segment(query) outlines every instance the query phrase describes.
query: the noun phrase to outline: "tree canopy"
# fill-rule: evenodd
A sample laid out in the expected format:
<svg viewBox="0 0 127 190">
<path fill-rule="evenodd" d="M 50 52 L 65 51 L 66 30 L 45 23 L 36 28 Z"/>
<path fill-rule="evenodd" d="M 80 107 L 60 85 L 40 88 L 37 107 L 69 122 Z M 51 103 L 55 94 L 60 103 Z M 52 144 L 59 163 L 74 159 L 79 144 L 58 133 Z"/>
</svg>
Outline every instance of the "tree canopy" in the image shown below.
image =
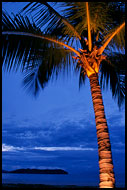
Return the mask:
<svg viewBox="0 0 127 190">
<path fill-rule="evenodd" d="M 53 75 L 57 76 L 62 69 L 66 70 L 73 65 L 74 69 L 79 72 L 79 86 L 85 83 L 86 74 L 85 73 L 78 63 L 78 59 L 72 59 L 75 54 L 79 56 L 81 52 L 79 48 L 86 49 L 87 47 L 85 41 L 88 40 L 88 27 L 87 8 L 85 2 L 49 2 L 51 3 L 43 2 L 30 2 L 27 6 L 22 9 L 19 14 L 11 16 L 5 11 L 2 12 L 2 46 L 3 68 L 8 71 L 12 70 L 16 71 L 20 68 L 24 74 L 25 72 L 24 85 L 36 95 L 39 91 L 40 87 L 44 88 Z M 125 29 L 122 25 L 125 19 L 125 2 L 89 2 L 89 10 L 91 39 L 92 43 L 91 46 L 92 50 L 96 46 L 102 52 L 106 59 L 101 61 L 100 68 L 100 85 L 104 88 L 110 84 L 110 88 L 112 92 L 113 97 L 117 98 L 119 107 L 121 106 L 124 101 L 125 91 L 125 56 L 124 52 L 125 40 Z M 30 14 L 34 18 L 31 20 Z M 121 25 L 123 29 L 119 29 Z M 59 9 L 63 6 L 62 10 Z M 115 31 L 119 30 L 119 32 Z"/>
</svg>

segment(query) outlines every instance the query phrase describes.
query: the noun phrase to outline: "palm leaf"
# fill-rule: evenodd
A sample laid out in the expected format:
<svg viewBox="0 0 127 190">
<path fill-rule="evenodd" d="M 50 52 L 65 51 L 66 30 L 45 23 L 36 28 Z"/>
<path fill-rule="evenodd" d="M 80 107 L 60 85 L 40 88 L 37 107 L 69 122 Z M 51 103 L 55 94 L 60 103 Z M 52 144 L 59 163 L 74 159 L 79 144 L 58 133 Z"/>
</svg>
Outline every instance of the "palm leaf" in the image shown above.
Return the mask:
<svg viewBox="0 0 127 190">
<path fill-rule="evenodd" d="M 30 92 L 36 96 L 41 88 L 45 88 L 49 81 L 50 80 L 55 78 L 56 75 L 56 80 L 59 72 L 66 71 L 66 70 L 71 68 L 70 53 L 70 51 L 69 50 L 61 49 L 63 48 L 58 49 L 51 46 L 52 47 L 48 48 L 47 49 L 45 52 L 45 56 L 44 56 L 37 60 L 37 64 L 34 64 L 34 66 L 29 66 L 25 69 L 24 70 L 24 76 L 23 85 L 29 93 Z"/>
<path fill-rule="evenodd" d="M 112 93 L 113 98 L 117 99 L 118 104 L 119 108 L 120 108 L 124 101 L 125 97 L 125 56 L 124 54 L 114 53 L 114 55 L 108 56 L 108 60 L 106 61 L 102 61 L 100 69 L 100 84 L 103 89 L 105 89 L 106 86 L 107 88 L 109 83 L 110 84 L 110 88 Z"/>
<path fill-rule="evenodd" d="M 25 65 L 25 63 L 29 64 L 29 61 L 33 55 L 37 53 L 37 52 L 41 47 L 40 41 L 38 39 L 36 40 L 30 37 L 28 38 L 25 36 L 4 35 L 3 35 L 2 38 L 2 49 L 3 65 L 4 69 L 7 69 L 7 71 L 10 71 L 11 69 L 16 70 L 19 68 L 23 69 Z M 20 31 L 28 32 L 28 31 L 33 33 L 35 34 L 39 34 L 41 33 L 39 28 L 36 27 L 34 23 L 31 24 L 27 16 L 25 18 L 21 16 L 14 17 L 14 19 L 11 18 L 7 13 L 3 12 L 2 17 L 2 28 L 3 32 L 10 31 L 10 32 L 15 31 L 19 32 Z"/>
<path fill-rule="evenodd" d="M 33 15 L 33 19 L 34 18 L 37 25 L 37 26 L 42 27 L 43 27 L 43 31 L 48 34 L 51 34 L 56 28 L 62 30 L 62 33 L 64 36 L 69 35 L 70 38 L 69 39 L 73 36 L 75 36 L 77 38 L 81 39 L 80 35 L 78 33 L 74 27 L 74 26 L 70 24 L 68 20 L 66 19 L 56 11 L 53 7 L 54 3 L 53 3 L 51 7 L 50 4 L 46 2 L 37 3 L 33 2 L 31 2 L 20 11 L 20 12 L 31 13 L 32 11 Z"/>
<path fill-rule="evenodd" d="M 47 84 L 47 82 L 53 77 L 54 73 L 56 76 L 63 67 L 65 68 L 72 61 L 70 57 L 75 52 L 80 58 L 80 53 L 76 50 L 67 44 L 70 42 L 73 44 L 75 37 L 81 36 L 80 41 L 76 41 L 76 45 L 80 43 L 80 48 L 83 47 L 84 48 L 83 41 L 84 43 L 84 37 L 88 38 L 87 23 L 86 6 L 86 2 L 56 2 L 50 6 L 47 2 L 41 3 L 29 3 L 27 7 L 25 7 L 23 11 L 26 11 L 26 13 L 34 13 L 34 18 L 37 23 L 41 28 L 42 25 L 42 32 L 33 21 L 31 23 L 27 16 L 16 15 L 13 19 L 8 15 L 3 13 L 2 24 L 2 28 L 4 32 L 2 45 L 3 63 L 4 68 L 10 71 L 13 67 L 16 71 L 19 68 L 21 68 L 25 76 L 24 83 L 27 89 L 31 89 L 36 95 L 40 88 L 40 87 L 44 88 Z M 89 2 L 89 9 L 91 25 L 90 27 L 92 36 L 92 42 L 98 43 L 98 47 L 104 44 L 107 39 L 111 37 L 116 28 L 123 22 L 124 14 L 124 7 L 122 2 L 117 3 L 113 2 Z M 119 55 L 116 60 L 116 53 L 112 57 L 113 52 L 110 51 L 109 61 L 103 61 L 101 65 L 100 71 L 102 72 L 100 81 L 102 86 L 106 87 L 105 86 L 104 80 L 106 80 L 108 85 L 110 80 L 110 84 L 113 96 L 113 97 L 118 98 L 118 103 L 120 107 L 124 99 L 125 87 L 125 68 L 123 64 L 114 64 L 117 59 L 119 63 Z M 109 44 L 104 52 L 106 54 L 107 49 L 111 50 L 110 46 L 111 47 L 118 45 L 118 47 L 123 47 L 124 43 L 124 30 L 121 30 L 118 36 L 116 34 Z M 85 82 L 85 74 L 79 66 L 79 86 Z M 63 12 L 59 14 L 56 10 L 54 6 L 56 4 L 64 6 Z M 122 14 L 120 19 L 116 14 L 116 12 Z M 64 63 L 62 59 L 60 56 L 64 57 Z M 123 9 L 119 8 L 123 6 Z M 53 36 L 57 35 L 57 38 Z M 110 58 L 115 58 L 114 60 Z M 46 32 L 46 35 L 43 33 Z M 60 38 L 62 39 L 60 42 Z"/>
<path fill-rule="evenodd" d="M 109 2 L 109 15 L 111 16 L 113 24 L 114 23 L 116 24 L 114 25 L 119 25 L 123 22 L 125 21 L 125 1 L 121 2 L 116 2 L 118 1 L 114 2 Z"/>
<path fill-rule="evenodd" d="M 79 90 L 83 84 L 85 84 L 86 79 L 87 75 L 86 74 L 82 68 L 80 68 L 79 82 Z"/>
<path fill-rule="evenodd" d="M 30 23 L 28 17 L 23 17 L 19 15 L 13 19 L 7 14 L 3 13 L 2 26 L 3 31 L 2 46 L 3 68 L 8 71 L 13 70 L 17 71 L 20 67 L 22 71 L 23 71 L 25 75 L 24 84 L 27 88 L 32 90 L 36 95 L 39 90 L 40 85 L 43 89 L 46 83 L 48 82 L 53 74 L 57 74 L 61 70 L 67 68 L 70 63 L 70 59 L 71 59 L 70 55 L 73 55 L 72 46 L 70 50 L 63 47 L 64 42 L 59 42 L 52 38 L 48 38 L 48 37 L 43 35 L 39 28 L 36 27 L 34 23 Z M 65 47 L 68 47 L 65 43 Z M 28 31 L 31 32 L 32 33 L 28 33 Z"/>
<path fill-rule="evenodd" d="M 102 44 L 103 44 L 99 50 L 99 54 L 102 54 L 105 49 L 109 44 L 111 47 L 116 46 L 117 49 L 119 49 L 123 50 L 125 46 L 125 38 L 124 40 L 125 36 L 125 22 L 123 22 L 123 23 L 116 27 L 108 31 L 108 34 L 105 36 L 103 42 L 102 40 Z"/>
<path fill-rule="evenodd" d="M 73 24 L 80 35 L 81 35 L 84 30 L 87 30 L 87 15 L 86 6 L 86 2 L 65 2 L 60 4 L 66 8 L 63 10 L 63 14 L 67 20 Z M 107 24 L 108 21 L 109 23 L 110 18 L 108 14 L 108 4 L 105 2 L 89 2 L 89 9 L 91 25 L 91 30 L 93 30 L 96 32 L 98 29 L 100 32 L 100 28 L 102 30 L 104 30 Z M 100 24 L 101 22 L 101 26 Z"/>
<path fill-rule="evenodd" d="M 122 23 L 125 17 L 125 12 L 124 3 L 106 2 L 89 2 L 88 5 L 89 5 L 90 23 L 92 25 L 90 25 L 92 36 L 92 42 L 94 41 L 98 41 L 99 43 L 105 40 L 104 36 L 110 35 L 112 31 L 110 31 Z M 87 32 L 84 31 L 87 31 L 87 19 L 86 2 L 65 2 L 60 4 L 63 6 L 65 6 L 65 8 L 63 11 L 63 15 L 69 22 L 73 24 L 73 25 L 81 36 L 88 38 Z M 120 42 L 123 37 L 123 35 L 119 38 L 116 38 L 120 35 L 116 35 L 114 39 L 116 40 L 115 41 Z M 123 39 L 122 41 L 121 48 L 123 44 Z M 122 15 L 119 17 L 118 19 L 118 15 Z M 114 42 L 114 41 L 112 41 L 112 45 Z M 119 39 L 117 40 L 115 38 Z"/>
</svg>

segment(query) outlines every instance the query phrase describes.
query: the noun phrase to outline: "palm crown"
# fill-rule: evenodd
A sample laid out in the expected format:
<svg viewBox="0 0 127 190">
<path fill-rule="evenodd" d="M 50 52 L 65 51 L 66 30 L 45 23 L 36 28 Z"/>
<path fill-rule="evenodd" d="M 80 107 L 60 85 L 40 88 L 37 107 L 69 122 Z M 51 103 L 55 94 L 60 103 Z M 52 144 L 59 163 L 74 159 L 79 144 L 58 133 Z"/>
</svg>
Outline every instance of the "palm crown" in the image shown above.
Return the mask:
<svg viewBox="0 0 127 190">
<path fill-rule="evenodd" d="M 125 13 L 124 10 L 124 3 L 119 3 L 93 2 L 89 2 L 89 8 L 87 2 L 68 2 L 50 3 L 44 2 L 42 3 L 34 2 L 28 4 L 18 15 L 11 17 L 5 12 L 3 10 L 2 19 L 3 41 L 2 46 L 3 66 L 8 72 L 12 69 L 16 71 L 20 68 L 25 74 L 24 83 L 25 87 L 32 90 L 36 96 L 41 86 L 43 89 L 47 83 L 54 74 L 57 76 L 62 69 L 71 68 L 71 64 L 72 62 L 74 67 L 79 73 L 79 84 L 84 84 L 86 75 L 88 76 L 86 66 L 83 66 L 80 59 L 83 53 L 90 59 L 96 59 L 97 67 L 100 73 L 100 83 L 103 88 L 110 80 L 110 88 L 111 88 L 113 97 L 117 97 L 119 107 L 123 103 L 125 91 L 125 65 L 123 49 L 124 51 L 124 24 Z M 32 22 L 27 16 L 22 16 L 21 13 L 32 13 L 33 14 L 33 18 Z M 64 7 L 60 14 L 55 8 L 56 6 L 60 7 Z M 114 46 L 118 51 L 113 51 Z M 119 13 L 122 17 L 117 17 Z M 95 70 L 97 68 L 92 66 Z"/>
</svg>

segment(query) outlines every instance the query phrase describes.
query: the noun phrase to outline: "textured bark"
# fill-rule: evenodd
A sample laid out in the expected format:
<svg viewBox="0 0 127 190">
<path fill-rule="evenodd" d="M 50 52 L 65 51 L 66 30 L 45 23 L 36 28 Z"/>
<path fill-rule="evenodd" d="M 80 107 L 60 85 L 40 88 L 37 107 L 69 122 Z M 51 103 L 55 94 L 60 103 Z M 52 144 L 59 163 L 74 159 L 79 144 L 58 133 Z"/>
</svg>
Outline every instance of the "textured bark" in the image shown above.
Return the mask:
<svg viewBox="0 0 127 190">
<path fill-rule="evenodd" d="M 98 75 L 97 74 L 93 74 L 89 77 L 90 81 L 91 91 L 93 103 L 94 110 L 95 114 L 96 126 L 97 136 L 98 144 L 99 162 L 100 181 L 99 186 L 101 188 L 114 188 L 115 186 L 115 179 L 114 175 L 112 158 L 111 147 L 109 135 L 108 130 L 108 128 L 104 111 L 103 101 L 102 98 L 101 91 L 98 79 Z"/>
</svg>

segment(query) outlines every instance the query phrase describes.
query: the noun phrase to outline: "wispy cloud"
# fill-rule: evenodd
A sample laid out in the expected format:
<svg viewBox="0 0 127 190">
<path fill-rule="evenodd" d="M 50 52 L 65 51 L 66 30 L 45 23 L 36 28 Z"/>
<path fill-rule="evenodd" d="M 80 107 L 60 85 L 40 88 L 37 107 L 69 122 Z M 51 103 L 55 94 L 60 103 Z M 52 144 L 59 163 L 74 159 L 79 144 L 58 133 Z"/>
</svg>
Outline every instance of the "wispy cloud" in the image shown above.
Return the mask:
<svg viewBox="0 0 127 190">
<path fill-rule="evenodd" d="M 24 148 L 22 147 L 15 147 L 10 145 L 2 144 L 2 150 L 3 152 L 12 151 L 17 151 L 24 150 Z"/>
<path fill-rule="evenodd" d="M 96 150 L 95 148 L 91 148 L 83 147 L 79 146 L 81 147 L 72 147 L 68 146 L 62 147 L 30 147 L 32 148 L 24 147 L 15 147 L 11 145 L 2 144 L 2 151 L 4 152 L 13 151 L 11 152 L 16 151 L 21 151 L 25 150 L 23 151 L 31 150 L 35 150 L 50 151 L 92 151 Z"/>
<path fill-rule="evenodd" d="M 94 151 L 95 149 L 94 148 L 90 148 L 76 147 L 71 147 L 67 146 L 65 147 L 36 147 L 33 149 L 37 150 L 50 151 Z"/>
</svg>

